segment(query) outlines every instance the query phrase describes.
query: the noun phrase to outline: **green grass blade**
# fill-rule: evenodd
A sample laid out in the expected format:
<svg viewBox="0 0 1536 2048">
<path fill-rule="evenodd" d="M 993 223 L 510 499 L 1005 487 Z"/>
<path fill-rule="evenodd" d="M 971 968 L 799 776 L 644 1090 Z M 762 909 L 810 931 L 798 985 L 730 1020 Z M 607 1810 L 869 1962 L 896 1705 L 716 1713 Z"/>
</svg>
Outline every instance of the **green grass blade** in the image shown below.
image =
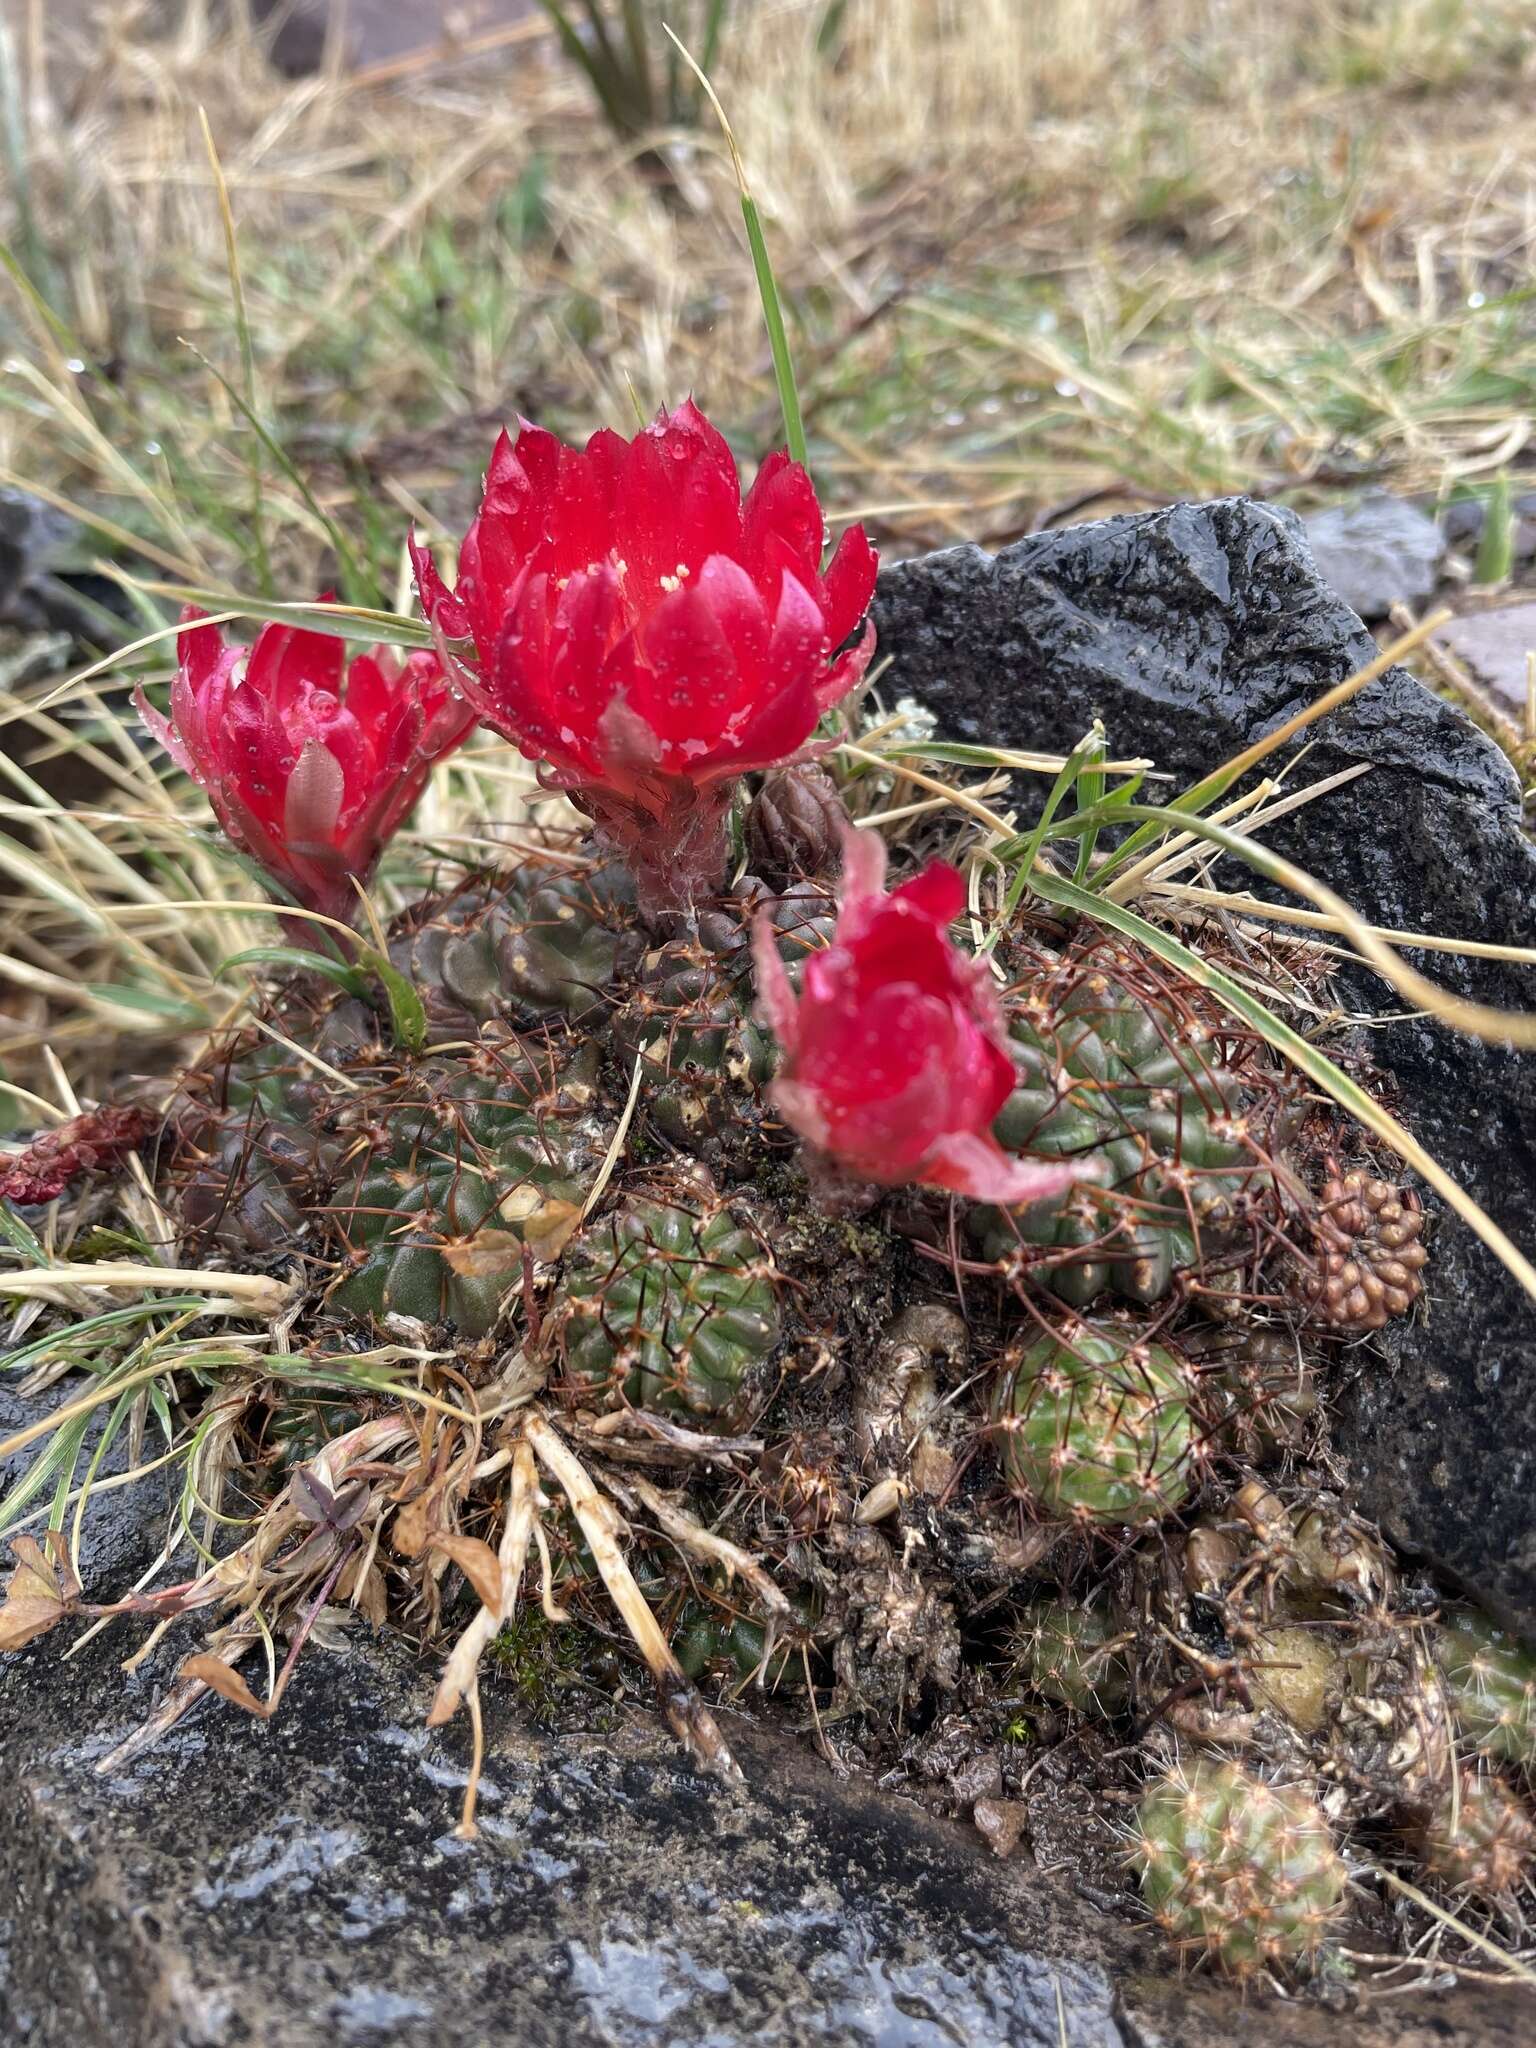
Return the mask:
<svg viewBox="0 0 1536 2048">
<path fill-rule="evenodd" d="M 1487 499 L 1484 524 L 1474 566 L 1474 582 L 1480 586 L 1502 585 L 1510 579 L 1514 566 L 1515 519 L 1511 481 L 1507 471 L 1502 471 L 1496 479 Z"/>
<path fill-rule="evenodd" d="M 236 967 L 262 965 L 279 966 L 302 972 L 320 973 L 355 998 L 366 999 L 368 979 L 364 973 L 329 956 L 297 947 L 259 946 L 230 956 L 214 970 L 217 979 Z"/>
<path fill-rule="evenodd" d="M 808 469 L 808 456 L 800 403 L 781 301 L 757 206 L 747 181 L 744 164 L 729 119 L 704 69 L 700 66 L 670 28 L 665 30 L 696 77 L 716 114 L 729 150 L 737 181 L 750 252 L 768 334 L 776 384 L 784 422 L 786 445 L 793 460 Z"/>
<path fill-rule="evenodd" d="M 227 184 L 205 107 L 199 107 L 198 115 L 218 201 L 247 401 L 253 419 L 258 411 L 258 391 L 253 344 L 239 259 L 235 222 Z M 253 454 L 250 464 L 250 528 L 258 579 L 264 596 L 271 593 L 272 581 L 263 510 L 264 474 L 259 458 Z"/>
<path fill-rule="evenodd" d="M 724 26 L 728 10 L 729 0 L 710 0 L 701 47 L 700 62 L 702 70 L 707 74 L 712 71 L 717 60 Z"/>
<path fill-rule="evenodd" d="M 377 599 L 382 597 L 376 582 L 360 561 L 344 531 L 320 506 L 303 474 L 249 404 L 211 360 L 190 342 L 183 343 L 221 387 L 266 450 L 298 492 L 306 508 L 329 540 L 355 593 L 367 592 Z"/>
<path fill-rule="evenodd" d="M 428 1023 L 422 999 L 410 981 L 382 954 L 372 949 L 362 949 L 359 955 L 359 963 L 369 973 L 375 975 L 383 987 L 388 1001 L 396 1045 L 409 1052 L 419 1052 L 425 1047 L 428 1031 Z"/>
</svg>

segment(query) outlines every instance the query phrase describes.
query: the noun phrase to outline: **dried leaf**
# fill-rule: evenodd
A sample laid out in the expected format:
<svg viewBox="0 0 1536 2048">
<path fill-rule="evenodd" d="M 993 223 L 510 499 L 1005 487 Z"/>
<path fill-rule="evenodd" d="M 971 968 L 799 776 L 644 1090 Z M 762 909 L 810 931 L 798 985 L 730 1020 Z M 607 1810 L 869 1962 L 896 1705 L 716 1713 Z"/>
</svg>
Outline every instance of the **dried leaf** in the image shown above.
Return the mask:
<svg viewBox="0 0 1536 2048">
<path fill-rule="evenodd" d="M 511 1232 L 490 1228 L 483 1228 L 461 1241 L 441 1246 L 441 1257 L 458 1278 L 501 1280 L 509 1290 L 521 1275 L 523 1245 L 521 1237 Z"/>
<path fill-rule="evenodd" d="M 330 1525 L 337 1533 L 345 1533 L 355 1528 L 362 1519 L 369 1505 L 370 1489 L 364 1480 L 353 1480 L 336 1494 L 329 1519 Z"/>
<path fill-rule="evenodd" d="M 256 1698 L 242 1676 L 219 1657 L 210 1653 L 198 1653 L 185 1660 L 177 1674 L 179 1679 L 199 1681 L 232 1704 L 264 1720 L 270 1716 L 270 1706 Z"/>
<path fill-rule="evenodd" d="M 461 1535 L 439 1534 L 431 1539 L 432 1547 L 445 1553 L 464 1574 L 484 1606 L 499 1615 L 502 1601 L 502 1577 L 500 1560 L 485 1542 Z"/>
<path fill-rule="evenodd" d="M 19 1649 L 53 1628 L 76 1604 L 82 1590 L 69 1562 L 67 1545 L 61 1532 L 50 1530 L 46 1535 L 47 1552 L 31 1536 L 20 1536 L 12 1540 L 11 1549 L 16 1561 L 4 1602 L 0 1604 L 0 1652 Z"/>
<path fill-rule="evenodd" d="M 370 1566 L 352 1593 L 353 1604 L 373 1627 L 382 1628 L 386 1623 L 388 1612 L 387 1590 L 382 1572 L 375 1562 Z"/>
<path fill-rule="evenodd" d="M 401 1507 L 395 1515 L 390 1534 L 390 1544 L 397 1554 L 408 1559 L 418 1558 L 426 1548 L 431 1535 L 429 1520 L 432 1496 L 425 1496 Z"/>
<path fill-rule="evenodd" d="M 290 1484 L 290 1495 L 295 1511 L 312 1524 L 342 1534 L 354 1528 L 362 1518 L 369 1504 L 370 1490 L 365 1481 L 355 1480 L 333 1493 L 322 1478 L 311 1467 L 301 1466 L 294 1471 Z"/>
</svg>

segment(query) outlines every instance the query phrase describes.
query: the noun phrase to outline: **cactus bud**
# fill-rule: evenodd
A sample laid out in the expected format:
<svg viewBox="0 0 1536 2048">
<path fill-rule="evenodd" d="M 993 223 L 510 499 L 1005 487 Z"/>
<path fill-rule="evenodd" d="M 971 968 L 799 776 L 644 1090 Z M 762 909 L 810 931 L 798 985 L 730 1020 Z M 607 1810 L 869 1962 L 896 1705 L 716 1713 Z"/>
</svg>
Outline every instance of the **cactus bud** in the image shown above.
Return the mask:
<svg viewBox="0 0 1536 2048">
<path fill-rule="evenodd" d="M 782 768 L 767 774 L 747 810 L 745 824 L 747 850 L 755 870 L 780 887 L 802 877 L 815 877 L 834 873 L 841 860 L 842 832 L 848 816 L 831 777 L 816 766 Z"/>
</svg>

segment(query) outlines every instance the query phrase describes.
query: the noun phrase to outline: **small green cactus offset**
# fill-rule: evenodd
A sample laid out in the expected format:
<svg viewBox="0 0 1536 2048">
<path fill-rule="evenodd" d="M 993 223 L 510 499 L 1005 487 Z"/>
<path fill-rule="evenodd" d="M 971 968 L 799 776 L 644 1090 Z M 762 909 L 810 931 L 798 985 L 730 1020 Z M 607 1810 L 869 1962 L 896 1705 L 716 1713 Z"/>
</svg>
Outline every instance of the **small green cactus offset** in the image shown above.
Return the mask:
<svg viewBox="0 0 1536 2048">
<path fill-rule="evenodd" d="M 1012 1676 L 1018 1683 L 1080 1713 L 1109 1717 L 1124 1711 L 1129 1699 L 1129 1676 L 1124 1639 L 1117 1635 L 1110 1621 L 1098 1610 L 1057 1602 L 1040 1602 L 1023 1609 L 1011 1634 Z"/>
<path fill-rule="evenodd" d="M 1265 1193 L 1264 1152 L 1244 1111 L 1245 1083 L 1227 1063 L 1206 1019 L 1173 1015 L 1155 985 L 1132 986 L 1130 956 L 1104 942 L 1070 952 L 1014 992 L 1007 1005 L 1019 1083 L 993 1126 L 1006 1150 L 1091 1163 L 1094 1174 L 1059 1196 L 1018 1210 L 979 1208 L 970 1223 L 985 1257 L 1024 1261 L 1032 1280 L 1083 1308 L 1107 1290 L 1146 1304 L 1165 1296 L 1177 1275 L 1201 1265 L 1247 1207 Z"/>
<path fill-rule="evenodd" d="M 685 1415 L 706 1416 L 744 1411 L 779 1337 L 774 1261 L 762 1240 L 715 1197 L 636 1198 L 579 1236 L 567 1253 L 560 1292 L 553 1313 L 570 1386 L 587 1397 Z"/>
<path fill-rule="evenodd" d="M 752 1014 L 751 991 L 740 973 L 698 939 L 672 941 L 650 952 L 641 965 L 638 989 L 614 1020 L 614 1045 L 623 1060 L 643 1060 L 647 1114 L 671 1141 L 689 1150 L 741 1120 L 773 1067 L 769 1039 Z"/>
<path fill-rule="evenodd" d="M 1156 1924 L 1181 1949 L 1241 1976 L 1272 1965 L 1304 1963 L 1314 1958 L 1341 1916 L 1347 1874 L 1323 1814 L 1302 1789 L 1268 1784 L 1237 1764 L 1198 1763 L 1174 1770 L 1148 1788 L 1137 1811 L 1131 1855 Z"/>
<path fill-rule="evenodd" d="M 1447 1682 L 1458 1722 L 1480 1754 L 1536 1771 L 1536 1655 L 1470 1607 L 1448 1611 L 1436 1639 L 1436 1655 Z"/>
<path fill-rule="evenodd" d="M 1193 1377 L 1180 1359 L 1164 1346 L 1135 1341 L 1131 1332 L 1076 1323 L 1059 1337 L 1041 1336 L 1004 1355 L 992 1398 L 992 1424 L 1005 1476 L 1014 1490 L 1030 1498 L 1044 1515 L 1092 1523 L 1132 1525 L 1162 1518 L 1179 1507 L 1194 1486 L 1202 1434 L 1191 1409 Z"/>
<path fill-rule="evenodd" d="M 1434 1812 L 1424 1833 L 1421 1855 L 1425 1870 L 1448 1887 L 1494 1901 L 1516 1892 L 1536 1862 L 1536 1822 L 1513 1790 L 1496 1776 L 1465 1768 Z"/>
</svg>

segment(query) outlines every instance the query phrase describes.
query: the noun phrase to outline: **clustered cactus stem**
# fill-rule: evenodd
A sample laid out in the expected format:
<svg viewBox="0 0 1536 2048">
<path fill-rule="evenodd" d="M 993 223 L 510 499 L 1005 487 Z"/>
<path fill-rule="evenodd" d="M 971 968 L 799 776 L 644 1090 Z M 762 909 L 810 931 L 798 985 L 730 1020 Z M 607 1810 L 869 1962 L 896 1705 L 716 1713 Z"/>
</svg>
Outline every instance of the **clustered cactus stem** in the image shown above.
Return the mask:
<svg viewBox="0 0 1536 2048">
<path fill-rule="evenodd" d="M 1061 1738 L 1137 1812 L 1131 1856 L 1149 1909 L 1178 1950 L 1238 1975 L 1316 1967 L 1348 1912 L 1341 1839 L 1375 1825 L 1441 1894 L 1511 1900 L 1536 1852 L 1536 1659 L 1477 1614 L 1454 1608 L 1430 1640 L 1379 1539 L 1326 1486 L 1329 1347 L 1414 1309 L 1427 1256 L 1415 1197 L 1330 1155 L 1340 1138 L 1208 992 L 1085 916 L 1068 929 L 1005 919 L 978 958 L 965 943 L 966 878 L 915 854 L 888 887 L 886 837 L 847 817 L 824 717 L 849 699 L 870 662 L 875 554 L 856 526 L 824 561 L 824 516 L 803 468 L 772 454 L 745 495 L 726 442 L 689 401 L 627 439 L 604 431 L 576 450 L 528 423 L 498 441 L 451 582 L 419 545 L 415 570 L 436 653 L 354 655 L 325 633 L 268 626 L 244 649 L 189 614 L 168 714 L 143 715 L 286 907 L 346 922 L 433 769 L 482 722 L 514 743 L 595 829 L 535 832 L 515 867 L 464 877 L 356 943 L 357 970 L 298 973 L 180 1079 L 162 1154 L 189 1252 L 283 1274 L 294 1353 L 327 1390 L 325 1405 L 242 1384 L 216 1439 L 261 1505 L 256 1534 L 189 1585 L 122 1603 L 144 1615 L 223 1607 L 227 1617 L 182 1678 L 267 1715 L 238 1672 L 258 1600 L 300 1646 L 328 1599 L 455 1636 L 431 1720 L 468 1710 L 474 1754 L 463 1828 L 473 1831 L 485 1654 L 534 1590 L 550 1627 L 620 1618 L 691 1754 L 727 1778 L 737 1770 L 703 1690 L 796 1694 L 823 1741 L 944 1783 L 1003 1839 L 1034 1766 L 1003 1779 L 1003 1742 Z M 29 1149 L 0 1193 L 41 1202 L 150 1135 L 137 1117 L 93 1114 Z M 83 1602 L 60 1543 L 30 1540 L 0 1611 L 0 1644 L 26 1642 Z M 410 1363 L 410 1386 L 351 1371 L 360 1357 Z"/>
</svg>

